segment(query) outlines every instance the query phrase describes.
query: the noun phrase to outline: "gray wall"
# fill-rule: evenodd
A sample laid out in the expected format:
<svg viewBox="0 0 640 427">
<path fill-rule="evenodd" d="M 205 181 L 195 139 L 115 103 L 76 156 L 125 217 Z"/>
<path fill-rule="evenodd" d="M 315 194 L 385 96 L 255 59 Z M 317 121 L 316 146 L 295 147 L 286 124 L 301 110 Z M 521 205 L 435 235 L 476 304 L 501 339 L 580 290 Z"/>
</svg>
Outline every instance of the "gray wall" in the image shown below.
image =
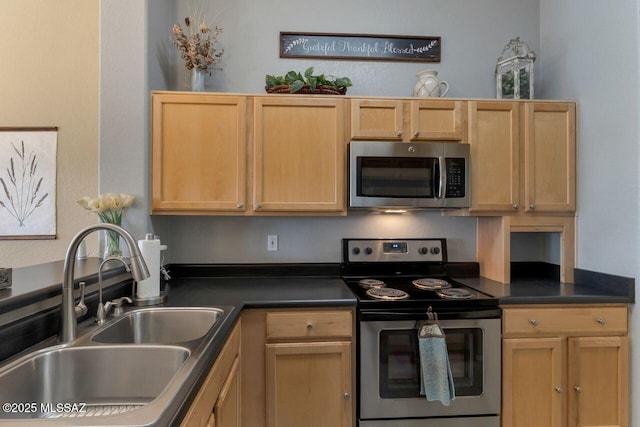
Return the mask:
<svg viewBox="0 0 640 427">
<path fill-rule="evenodd" d="M 606 2 L 606 8 L 600 0 L 540 0 L 540 47 L 545 91 L 558 97 L 578 100 L 578 172 L 577 267 L 586 269 L 638 278 L 639 271 L 638 206 L 640 202 L 639 194 L 638 169 L 640 162 L 638 150 L 639 134 L 638 124 L 639 100 L 639 4 L 638 0 Z M 638 402 L 640 394 L 640 311 L 633 305 L 631 322 L 632 340 L 631 380 L 632 384 L 631 402 Z M 637 405 L 631 407 L 633 426 L 640 426 L 640 410 Z M 640 284 L 636 283 L 636 295 L 640 295 Z"/>
<path fill-rule="evenodd" d="M 292 69 L 302 71 L 310 66 L 326 74 L 351 77 L 354 83 L 348 94 L 374 96 L 410 96 L 419 70 L 434 67 L 451 88 L 448 96 L 493 98 L 495 94 L 493 75 L 496 60 L 511 37 L 520 36 L 536 51 L 539 38 L 539 7 L 537 1 L 525 0 L 429 0 L 409 0 L 393 5 L 386 0 L 324 1 L 321 9 L 334 12 L 326 15 L 316 14 L 292 0 L 261 2 L 250 0 L 224 0 L 204 3 L 187 0 L 110 0 L 101 2 L 102 72 L 100 191 L 130 192 L 140 197 L 140 203 L 126 215 L 125 224 L 138 238 L 153 230 L 169 247 L 169 261 L 230 262 L 333 262 L 339 260 L 339 239 L 346 236 L 409 236 L 444 237 L 452 239 L 451 258 L 457 260 L 475 260 L 475 220 L 471 218 L 443 218 L 436 212 L 419 213 L 389 220 L 357 214 L 344 218 L 264 218 L 258 219 L 207 217 L 154 217 L 149 221 L 149 89 L 188 90 L 188 74 L 170 40 L 171 24 L 180 22 L 200 3 L 211 21 L 225 29 L 220 39 L 225 50 L 223 70 L 207 81 L 207 90 L 246 93 L 264 93 L 264 74 L 282 74 Z M 308 60 L 279 59 L 278 36 L 280 31 L 333 32 L 442 36 L 442 61 L 436 64 L 392 62 Z M 266 237 L 273 229 L 280 235 L 281 251 L 266 253 Z M 136 43 L 130 42 L 133 33 Z"/>
</svg>

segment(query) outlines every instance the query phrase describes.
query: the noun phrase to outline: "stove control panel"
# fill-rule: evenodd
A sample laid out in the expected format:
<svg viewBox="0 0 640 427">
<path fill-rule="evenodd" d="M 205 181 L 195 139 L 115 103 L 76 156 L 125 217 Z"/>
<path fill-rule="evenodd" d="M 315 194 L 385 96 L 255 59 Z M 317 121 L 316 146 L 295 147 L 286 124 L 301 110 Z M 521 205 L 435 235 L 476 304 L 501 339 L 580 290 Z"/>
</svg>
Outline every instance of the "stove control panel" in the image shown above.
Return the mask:
<svg viewBox="0 0 640 427">
<path fill-rule="evenodd" d="M 351 262 L 446 262 L 446 239 L 344 239 L 343 248 L 345 261 Z"/>
</svg>

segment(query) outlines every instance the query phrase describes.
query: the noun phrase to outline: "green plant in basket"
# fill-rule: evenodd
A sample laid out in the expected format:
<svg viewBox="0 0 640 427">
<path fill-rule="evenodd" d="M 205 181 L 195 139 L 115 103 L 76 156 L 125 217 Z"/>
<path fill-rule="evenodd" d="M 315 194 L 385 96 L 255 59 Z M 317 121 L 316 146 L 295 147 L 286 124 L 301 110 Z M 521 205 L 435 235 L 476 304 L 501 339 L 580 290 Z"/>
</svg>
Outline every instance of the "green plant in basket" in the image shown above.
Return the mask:
<svg viewBox="0 0 640 427">
<path fill-rule="evenodd" d="M 323 74 L 317 75 L 313 75 L 314 67 L 309 67 L 303 74 L 294 71 L 290 71 L 286 74 L 281 76 L 266 75 L 265 80 L 267 89 L 279 86 L 290 86 L 290 93 L 294 93 L 298 92 L 307 85 L 312 92 L 321 87 L 331 87 L 343 89 L 352 86 L 352 81 L 347 77 L 334 78 L 328 77 Z"/>
</svg>

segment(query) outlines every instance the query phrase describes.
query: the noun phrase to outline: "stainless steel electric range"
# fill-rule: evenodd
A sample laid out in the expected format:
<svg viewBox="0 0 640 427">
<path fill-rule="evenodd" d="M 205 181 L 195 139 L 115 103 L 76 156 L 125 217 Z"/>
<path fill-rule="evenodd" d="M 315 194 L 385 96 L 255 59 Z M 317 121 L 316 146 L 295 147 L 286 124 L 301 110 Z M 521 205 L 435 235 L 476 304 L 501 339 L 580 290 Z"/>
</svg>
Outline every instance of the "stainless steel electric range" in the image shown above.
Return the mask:
<svg viewBox="0 0 640 427">
<path fill-rule="evenodd" d="M 432 427 L 499 427 L 501 360 L 501 313 L 497 299 L 462 284 L 450 277 L 457 267 L 455 263 L 448 263 L 446 239 L 421 238 L 417 239 L 343 239 L 343 262 L 341 266 L 342 278 L 358 299 L 358 418 L 360 427 L 415 427 L 428 425 Z M 420 361 L 416 322 L 427 319 L 427 311 L 435 313 L 445 334 L 450 367 L 454 382 L 456 398 L 447 406 L 438 401 L 428 401 L 420 392 Z"/>
</svg>

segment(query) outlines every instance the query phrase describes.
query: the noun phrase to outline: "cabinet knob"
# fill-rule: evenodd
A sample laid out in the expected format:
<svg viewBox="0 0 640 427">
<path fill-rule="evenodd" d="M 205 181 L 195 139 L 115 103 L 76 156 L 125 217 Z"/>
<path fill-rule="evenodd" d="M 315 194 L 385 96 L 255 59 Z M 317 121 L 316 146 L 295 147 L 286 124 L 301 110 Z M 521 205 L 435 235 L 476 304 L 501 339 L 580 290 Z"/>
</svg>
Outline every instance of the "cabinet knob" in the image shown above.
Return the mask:
<svg viewBox="0 0 640 427">
<path fill-rule="evenodd" d="M 306 328 L 309 330 L 311 330 L 313 328 L 313 324 L 310 322 L 306 324 Z"/>
<path fill-rule="evenodd" d="M 260 209 L 261 208 L 261 204 L 260 203 L 256 203 L 255 206 L 256 209 Z"/>
<path fill-rule="evenodd" d="M 582 388 L 578 386 L 574 386 L 574 389 L 577 393 L 581 393 L 582 392 Z"/>
<path fill-rule="evenodd" d="M 558 393 L 563 393 L 563 389 L 560 387 L 555 387 L 555 391 Z"/>
<path fill-rule="evenodd" d="M 238 203 L 237 206 L 238 209 L 241 209 L 245 206 L 241 203 Z"/>
<path fill-rule="evenodd" d="M 349 400 L 350 398 L 350 394 L 347 392 L 345 392 L 343 397 L 344 397 L 345 400 Z"/>
<path fill-rule="evenodd" d="M 519 204 L 517 203 L 513 205 L 513 209 L 516 210 L 520 209 L 519 208 Z"/>
<path fill-rule="evenodd" d="M 530 319 L 530 324 L 533 326 L 537 326 L 539 325 L 539 321 L 536 319 Z"/>
<path fill-rule="evenodd" d="M 533 210 L 534 209 L 536 208 L 535 204 L 531 204 L 530 206 L 529 204 L 529 208 Z"/>
<path fill-rule="evenodd" d="M 402 137 L 403 133 L 402 131 L 397 131 L 397 135 L 398 137 Z"/>
<path fill-rule="evenodd" d="M 599 318 L 595 321 L 598 321 L 596 322 L 602 325 L 605 325 L 606 324 L 606 320 L 603 318 Z"/>
<path fill-rule="evenodd" d="M 420 133 L 418 132 L 420 131 L 415 131 L 414 133 L 414 137 L 418 137 Z"/>
</svg>

